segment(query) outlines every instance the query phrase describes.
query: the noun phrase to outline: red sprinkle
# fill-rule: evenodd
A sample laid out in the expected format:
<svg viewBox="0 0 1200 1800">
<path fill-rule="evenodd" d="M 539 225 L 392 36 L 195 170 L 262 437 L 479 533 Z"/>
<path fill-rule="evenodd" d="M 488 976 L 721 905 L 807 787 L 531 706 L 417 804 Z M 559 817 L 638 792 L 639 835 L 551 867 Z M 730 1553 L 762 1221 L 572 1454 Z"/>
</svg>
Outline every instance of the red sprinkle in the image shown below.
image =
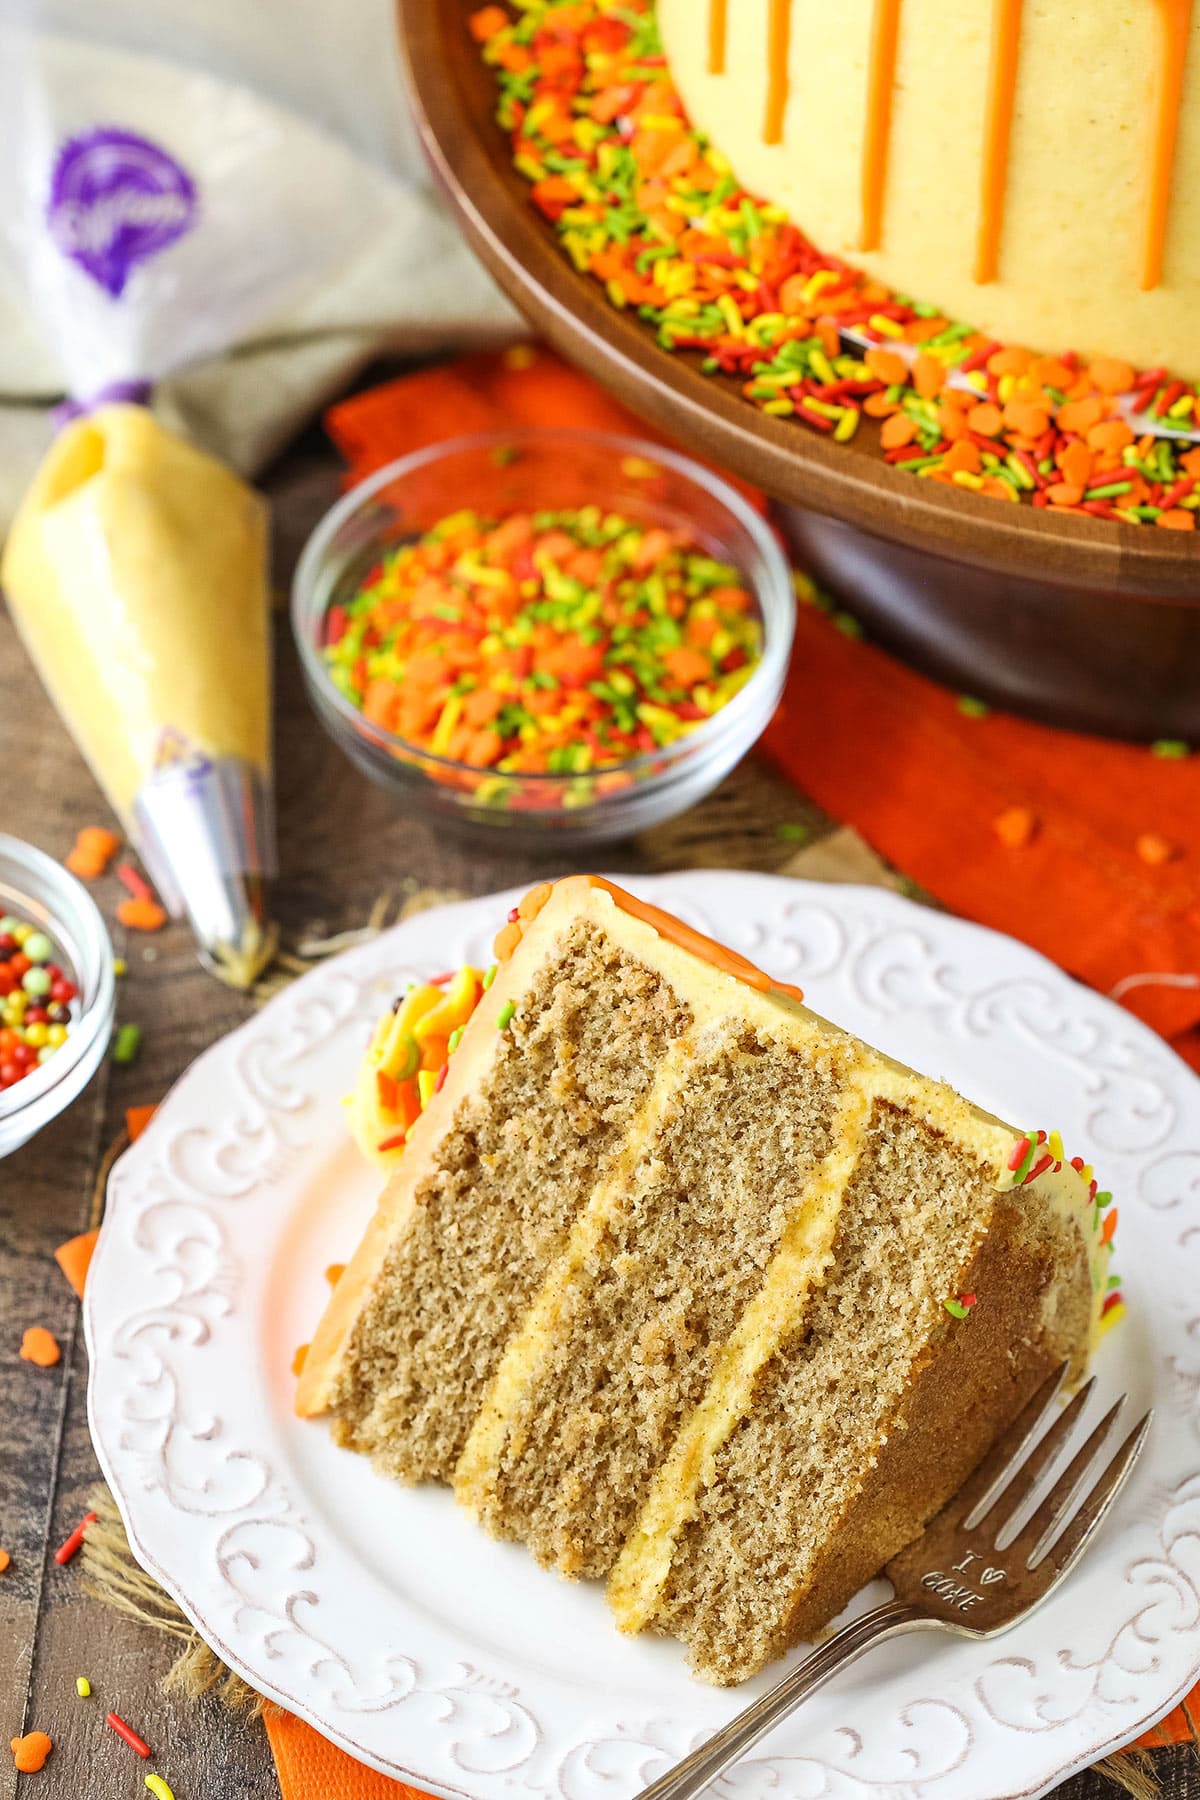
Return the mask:
<svg viewBox="0 0 1200 1800">
<path fill-rule="evenodd" d="M 1020 1139 L 1014 1147 L 1010 1155 L 1007 1166 L 1010 1171 L 1015 1171 L 1024 1160 L 1032 1146 L 1030 1138 L 1026 1136 Z"/>
<path fill-rule="evenodd" d="M 977 1297 L 975 1293 L 964 1293 L 959 1296 L 960 1302 L 964 1307 L 973 1307 L 977 1302 Z"/>
<path fill-rule="evenodd" d="M 150 1747 L 129 1725 L 114 1712 L 109 1712 L 106 1716 L 106 1724 L 142 1758 L 149 1759 L 151 1755 Z"/>
<path fill-rule="evenodd" d="M 145 880 L 130 864 L 123 862 L 116 866 L 115 873 L 118 879 L 133 898 L 141 900 L 154 900 L 153 891 Z"/>
<path fill-rule="evenodd" d="M 70 1561 L 78 1552 L 83 1543 L 87 1527 L 98 1519 L 96 1511 L 88 1511 L 80 1523 L 54 1554 L 55 1564 L 63 1565 Z"/>
<path fill-rule="evenodd" d="M 438 1073 L 434 1088 L 435 1093 L 440 1092 L 444 1085 L 448 1074 L 449 1063 L 442 1065 Z"/>
</svg>

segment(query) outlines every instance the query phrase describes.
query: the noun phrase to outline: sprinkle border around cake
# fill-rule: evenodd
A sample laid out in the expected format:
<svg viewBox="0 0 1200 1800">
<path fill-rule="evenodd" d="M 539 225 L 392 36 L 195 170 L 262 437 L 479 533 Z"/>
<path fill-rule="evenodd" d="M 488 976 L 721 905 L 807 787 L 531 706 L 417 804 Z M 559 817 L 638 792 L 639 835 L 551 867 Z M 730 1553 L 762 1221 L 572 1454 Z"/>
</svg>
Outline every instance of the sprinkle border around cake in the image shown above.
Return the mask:
<svg viewBox="0 0 1200 1800">
<path fill-rule="evenodd" d="M 523 0 L 518 12 L 488 4 L 471 16 L 471 29 L 499 83 L 498 121 L 511 137 L 514 163 L 575 267 L 601 281 L 614 307 L 635 308 L 667 351 L 699 353 L 704 372 L 739 378 L 744 395 L 770 416 L 794 418 L 838 442 L 849 442 L 865 419 L 879 422 L 884 460 L 917 476 L 1001 499 L 1114 521 L 1193 531 L 1200 502 L 1200 446 L 1170 436 L 1200 422 L 1197 388 L 1162 368 L 1137 371 L 1119 358 L 1040 354 L 993 340 L 821 253 L 783 213 L 743 190 L 721 153 L 689 124 L 658 41 L 653 1 Z M 1154 416 L 1155 431 L 1134 432 L 1126 414 Z M 853 350 L 843 347 L 847 329 L 859 338 Z"/>
</svg>

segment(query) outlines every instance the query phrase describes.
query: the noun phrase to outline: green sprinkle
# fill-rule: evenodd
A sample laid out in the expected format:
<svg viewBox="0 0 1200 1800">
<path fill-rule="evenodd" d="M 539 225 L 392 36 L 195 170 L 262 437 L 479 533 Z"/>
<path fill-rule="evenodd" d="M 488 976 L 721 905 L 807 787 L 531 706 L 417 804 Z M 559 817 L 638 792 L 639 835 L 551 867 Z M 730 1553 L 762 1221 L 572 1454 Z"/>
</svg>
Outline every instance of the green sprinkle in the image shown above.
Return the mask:
<svg viewBox="0 0 1200 1800">
<path fill-rule="evenodd" d="M 456 1049 L 463 1035 L 464 1027 L 460 1025 L 452 1031 L 447 1042 L 447 1054 L 452 1054 Z"/>
<path fill-rule="evenodd" d="M 833 623 L 842 634 L 853 640 L 860 640 L 863 636 L 863 628 L 860 622 L 852 615 L 843 611 L 833 613 Z"/>
<path fill-rule="evenodd" d="M 1106 1287 L 1108 1291 L 1115 1290 L 1121 1286 L 1121 1277 L 1116 1275 L 1108 1276 Z"/>
<path fill-rule="evenodd" d="M 1133 481 L 1124 481 L 1111 483 L 1086 490 L 1084 498 L 1089 501 L 1101 500 L 1118 497 L 1132 491 Z"/>
<path fill-rule="evenodd" d="M 957 1319 L 962 1320 L 967 1318 L 970 1310 L 956 1299 L 947 1299 L 942 1302 L 945 1310 Z"/>
<path fill-rule="evenodd" d="M 776 826 L 775 835 L 780 841 L 802 843 L 808 840 L 811 834 L 810 826 L 801 822 L 786 822 Z"/>
<path fill-rule="evenodd" d="M 119 1028 L 113 1050 L 113 1061 L 120 1065 L 128 1065 L 135 1061 L 139 1051 L 141 1038 L 140 1026 L 129 1022 Z"/>
<path fill-rule="evenodd" d="M 1111 1192 L 1107 1191 L 1098 1191 L 1095 1197 L 1095 1204 L 1098 1210 L 1105 1210 L 1112 1202 L 1113 1196 Z"/>
<path fill-rule="evenodd" d="M 957 698 L 957 709 L 964 716 L 975 719 L 980 719 L 989 716 L 991 710 L 986 703 L 975 697 L 963 694 Z"/>
<path fill-rule="evenodd" d="M 502 1031 L 507 1029 L 516 1011 L 516 1004 L 510 1000 L 502 1008 L 497 1018 L 497 1028 Z"/>
<path fill-rule="evenodd" d="M 1150 747 L 1153 755 L 1166 760 L 1181 760 L 1187 758 L 1190 754 L 1190 746 L 1181 740 L 1169 739 L 1160 739 L 1153 742 Z"/>
<path fill-rule="evenodd" d="M 492 985 L 496 978 L 499 965 L 494 962 L 485 972 L 482 981 L 482 985 L 483 991 L 487 991 Z"/>
</svg>

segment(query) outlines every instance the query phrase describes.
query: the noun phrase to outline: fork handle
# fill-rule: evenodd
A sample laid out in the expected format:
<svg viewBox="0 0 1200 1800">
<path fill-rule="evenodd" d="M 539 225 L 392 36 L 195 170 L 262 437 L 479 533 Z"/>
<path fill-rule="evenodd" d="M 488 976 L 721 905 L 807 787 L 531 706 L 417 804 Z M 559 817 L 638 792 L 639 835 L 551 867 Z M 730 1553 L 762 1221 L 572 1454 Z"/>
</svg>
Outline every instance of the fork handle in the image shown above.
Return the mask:
<svg viewBox="0 0 1200 1800">
<path fill-rule="evenodd" d="M 635 1800 L 692 1800 L 765 1734 L 834 1675 L 876 1643 L 930 1622 L 927 1616 L 895 1598 L 856 1618 L 811 1654 L 776 1685 L 639 1794 Z"/>
</svg>

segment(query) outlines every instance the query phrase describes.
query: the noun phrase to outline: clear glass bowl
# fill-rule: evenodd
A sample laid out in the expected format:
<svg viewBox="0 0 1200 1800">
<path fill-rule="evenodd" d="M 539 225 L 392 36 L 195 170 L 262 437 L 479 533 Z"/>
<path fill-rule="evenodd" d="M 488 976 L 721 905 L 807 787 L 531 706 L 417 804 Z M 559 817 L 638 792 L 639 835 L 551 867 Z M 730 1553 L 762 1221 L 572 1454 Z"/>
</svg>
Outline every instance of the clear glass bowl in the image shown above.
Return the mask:
<svg viewBox="0 0 1200 1800">
<path fill-rule="evenodd" d="M 0 916 L 11 913 L 43 930 L 55 944 L 56 957 L 78 990 L 68 1037 L 55 1055 L 25 1078 L 0 1093 L 0 1158 L 19 1148 L 75 1100 L 101 1064 L 110 1039 L 115 1007 L 115 979 L 111 944 L 102 917 L 85 889 L 66 869 L 38 849 L 14 837 L 0 834 Z"/>
<path fill-rule="evenodd" d="M 550 848 L 599 842 L 636 832 L 683 811 L 706 795 L 748 751 L 766 727 L 782 692 L 794 630 L 794 599 L 787 562 L 770 528 L 728 483 L 690 459 L 639 439 L 587 431 L 519 428 L 440 443 L 388 465 L 351 490 L 320 522 L 302 553 L 293 582 L 292 621 L 308 692 L 319 718 L 353 762 L 408 806 L 440 818 Z M 330 679 L 323 655 L 328 609 L 351 598 L 379 557 L 465 506 L 492 518 L 517 510 L 555 510 L 592 504 L 646 525 L 686 530 L 705 554 L 734 566 L 755 600 L 763 632 L 763 656 L 745 686 L 715 715 L 672 744 L 588 774 L 502 775 L 431 754 L 366 719 Z"/>
</svg>

